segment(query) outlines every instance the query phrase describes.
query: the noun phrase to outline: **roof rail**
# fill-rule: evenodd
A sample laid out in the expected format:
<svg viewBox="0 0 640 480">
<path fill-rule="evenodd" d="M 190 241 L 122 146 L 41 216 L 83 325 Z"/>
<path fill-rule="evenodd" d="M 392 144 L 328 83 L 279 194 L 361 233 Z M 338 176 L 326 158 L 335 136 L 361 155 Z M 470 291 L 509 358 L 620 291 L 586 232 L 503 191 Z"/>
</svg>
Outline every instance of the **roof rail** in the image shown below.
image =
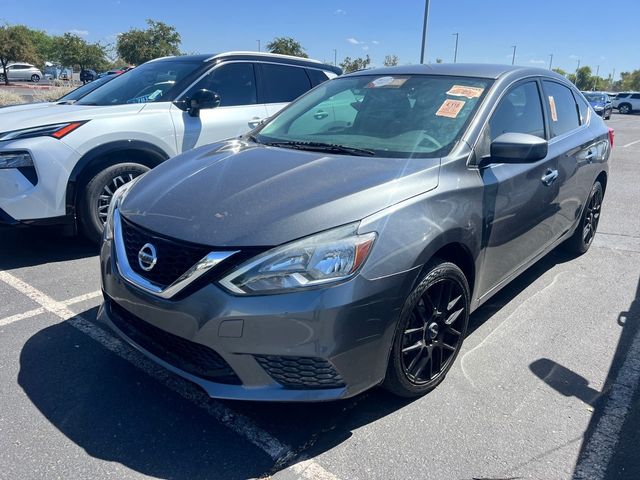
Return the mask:
<svg viewBox="0 0 640 480">
<path fill-rule="evenodd" d="M 303 57 L 288 55 L 278 54 L 266 52 L 244 51 L 230 51 L 225 53 L 216 54 L 205 60 L 206 61 L 210 61 L 217 58 L 234 55 L 246 55 L 259 56 L 280 58 L 287 59 L 292 59 L 320 64 L 324 64 L 321 61 L 313 59 Z"/>
</svg>

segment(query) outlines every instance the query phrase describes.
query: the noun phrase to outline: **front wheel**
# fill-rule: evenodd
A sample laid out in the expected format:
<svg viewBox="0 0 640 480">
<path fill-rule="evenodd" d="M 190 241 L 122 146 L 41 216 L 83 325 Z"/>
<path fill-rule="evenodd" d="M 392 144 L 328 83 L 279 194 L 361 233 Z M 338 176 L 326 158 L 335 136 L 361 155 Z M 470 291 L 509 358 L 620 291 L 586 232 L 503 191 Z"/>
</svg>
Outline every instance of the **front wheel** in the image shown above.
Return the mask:
<svg viewBox="0 0 640 480">
<path fill-rule="evenodd" d="M 619 112 L 622 114 L 630 114 L 631 112 L 631 107 L 630 105 L 625 103 L 626 104 L 621 104 L 619 107 Z"/>
<path fill-rule="evenodd" d="M 84 235 L 95 243 L 99 243 L 111 200 L 116 190 L 123 185 L 149 170 L 147 166 L 135 163 L 123 163 L 111 166 L 97 173 L 94 177 L 90 179 L 80 196 L 78 204 L 79 221 L 81 230 Z"/>
<path fill-rule="evenodd" d="M 405 397 L 416 397 L 426 394 L 440 383 L 450 369 L 460 349 L 467 330 L 470 308 L 470 296 L 468 282 L 460 268 L 455 264 L 438 260 L 434 260 L 423 279 L 411 293 L 405 303 L 398 324 L 383 386 L 394 394 Z"/>
<path fill-rule="evenodd" d="M 581 218 L 577 228 L 573 235 L 565 242 L 564 247 L 566 251 L 575 255 L 580 255 L 586 252 L 592 243 L 596 233 L 600 218 L 603 199 L 603 189 L 600 182 L 596 181 L 593 186 L 589 196 Z"/>
<path fill-rule="evenodd" d="M 40 76 L 36 74 L 33 74 L 31 77 L 32 82 L 37 83 L 40 81 Z"/>
</svg>

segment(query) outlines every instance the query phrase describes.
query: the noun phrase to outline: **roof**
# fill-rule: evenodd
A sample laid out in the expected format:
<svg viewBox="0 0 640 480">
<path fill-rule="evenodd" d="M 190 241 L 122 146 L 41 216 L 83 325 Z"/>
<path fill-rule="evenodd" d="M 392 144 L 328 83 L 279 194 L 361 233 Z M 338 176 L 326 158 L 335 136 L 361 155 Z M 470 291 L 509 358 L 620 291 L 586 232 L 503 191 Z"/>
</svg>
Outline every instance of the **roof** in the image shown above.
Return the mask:
<svg viewBox="0 0 640 480">
<path fill-rule="evenodd" d="M 382 75 L 383 74 L 403 74 L 407 75 L 416 74 L 464 76 L 496 79 L 509 73 L 518 72 L 529 75 L 541 74 L 549 76 L 565 78 L 552 71 L 539 68 L 526 67 L 510 65 L 492 64 L 446 63 L 439 64 L 425 64 L 409 65 L 363 70 L 354 73 L 355 75 L 360 74 Z"/>
</svg>

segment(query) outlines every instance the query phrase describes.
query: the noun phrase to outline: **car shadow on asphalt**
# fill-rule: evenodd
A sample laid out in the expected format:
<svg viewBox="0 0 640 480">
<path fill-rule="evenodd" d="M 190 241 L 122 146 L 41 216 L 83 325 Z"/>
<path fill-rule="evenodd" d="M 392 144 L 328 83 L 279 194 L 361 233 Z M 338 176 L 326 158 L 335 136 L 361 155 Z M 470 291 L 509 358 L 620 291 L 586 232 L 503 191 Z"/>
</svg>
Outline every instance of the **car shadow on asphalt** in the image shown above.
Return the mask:
<svg viewBox="0 0 640 480">
<path fill-rule="evenodd" d="M 59 227 L 43 227 L 7 228 L 1 227 L 0 233 L 0 270 L 7 270 L 44 264 L 52 262 L 61 262 L 94 256 L 99 253 L 99 247 L 81 236 L 72 236 L 64 235 Z"/>
<path fill-rule="evenodd" d="M 66 321 L 40 330 L 26 342 L 21 352 L 18 382 L 31 401 L 48 421 L 91 456 L 119 463 L 143 474 L 161 478 L 197 479 L 202 478 L 249 478 L 271 474 L 297 461 L 303 456 L 312 458 L 339 445 L 349 438 L 354 430 L 402 409 L 414 401 L 393 396 L 379 387 L 350 399 L 320 404 L 294 404 L 227 401 L 221 402 L 235 412 L 244 415 L 257 425 L 291 448 L 294 454 L 282 462 L 276 462 L 219 423 L 205 412 L 116 355 L 98 346 L 92 339 L 76 330 Z M 570 259 L 560 253 L 551 253 L 497 294 L 486 307 L 482 307 L 472 315 L 468 335 L 473 335 L 476 329 L 494 314 L 499 307 L 508 303 L 547 270 Z M 96 310 L 92 309 L 80 314 L 84 319 L 95 319 Z"/>
</svg>

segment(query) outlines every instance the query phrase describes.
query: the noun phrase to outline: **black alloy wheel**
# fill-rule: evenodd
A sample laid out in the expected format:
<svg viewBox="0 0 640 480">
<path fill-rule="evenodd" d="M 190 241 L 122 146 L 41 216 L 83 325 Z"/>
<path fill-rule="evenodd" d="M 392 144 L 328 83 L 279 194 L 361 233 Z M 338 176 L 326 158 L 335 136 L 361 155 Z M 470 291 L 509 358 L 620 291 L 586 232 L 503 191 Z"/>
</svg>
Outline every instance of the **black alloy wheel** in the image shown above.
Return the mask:
<svg viewBox="0 0 640 480">
<path fill-rule="evenodd" d="M 580 255 L 584 253 L 588 250 L 592 243 L 596 233 L 600 218 L 604 195 L 604 191 L 600 181 L 596 181 L 593 186 L 585 206 L 580 222 L 572 236 L 563 245 L 564 249 L 570 253 L 576 255 Z"/>
<path fill-rule="evenodd" d="M 439 384 L 451 367 L 460 349 L 467 329 L 470 303 L 468 283 L 462 271 L 455 264 L 448 262 L 437 262 L 408 298 L 398 326 L 385 381 L 384 386 L 396 394 L 407 397 L 423 395 Z"/>
</svg>

